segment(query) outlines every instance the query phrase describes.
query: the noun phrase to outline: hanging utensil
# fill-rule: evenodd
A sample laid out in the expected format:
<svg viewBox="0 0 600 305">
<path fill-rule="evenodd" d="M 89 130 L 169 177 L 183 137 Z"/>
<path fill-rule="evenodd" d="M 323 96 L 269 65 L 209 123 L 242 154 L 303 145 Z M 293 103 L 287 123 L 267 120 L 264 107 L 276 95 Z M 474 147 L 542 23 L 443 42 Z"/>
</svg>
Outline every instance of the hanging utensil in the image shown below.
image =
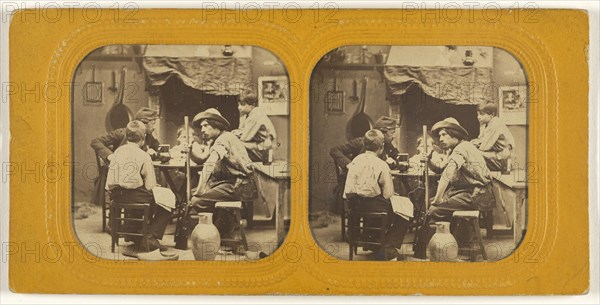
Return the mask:
<svg viewBox="0 0 600 305">
<path fill-rule="evenodd" d="M 357 102 L 359 101 L 358 90 L 358 84 L 357 80 L 353 80 L 352 85 L 352 95 L 350 98 L 351 101 L 353 102 Z"/>
<path fill-rule="evenodd" d="M 109 92 L 110 91 L 114 94 L 116 94 L 118 89 L 116 85 L 116 73 L 113 69 L 113 71 L 111 71 L 111 85 L 112 86 L 108 87 Z"/>
<path fill-rule="evenodd" d="M 123 66 L 121 73 L 118 95 L 116 97 L 115 103 L 107 113 L 106 122 L 106 129 L 109 131 L 125 127 L 133 118 L 132 112 L 127 106 L 123 104 L 124 99 L 125 81 L 125 77 L 127 69 Z"/>
<path fill-rule="evenodd" d="M 333 91 L 327 91 L 326 101 L 327 113 L 344 113 L 344 91 L 338 91 L 337 88 L 337 72 L 335 72 L 333 80 Z"/>
<path fill-rule="evenodd" d="M 96 69 L 95 71 L 95 66 L 93 63 L 92 68 L 92 82 L 87 82 L 84 86 L 84 98 L 87 103 L 95 104 L 102 103 L 103 83 L 101 82 L 96 82 L 95 75 Z"/>
<path fill-rule="evenodd" d="M 373 127 L 373 121 L 364 111 L 366 103 L 366 90 L 368 78 L 365 76 L 362 83 L 361 96 L 359 104 L 355 113 L 350 119 L 347 124 L 346 129 L 346 136 L 349 141 L 355 138 L 364 136 L 365 133 Z"/>
</svg>

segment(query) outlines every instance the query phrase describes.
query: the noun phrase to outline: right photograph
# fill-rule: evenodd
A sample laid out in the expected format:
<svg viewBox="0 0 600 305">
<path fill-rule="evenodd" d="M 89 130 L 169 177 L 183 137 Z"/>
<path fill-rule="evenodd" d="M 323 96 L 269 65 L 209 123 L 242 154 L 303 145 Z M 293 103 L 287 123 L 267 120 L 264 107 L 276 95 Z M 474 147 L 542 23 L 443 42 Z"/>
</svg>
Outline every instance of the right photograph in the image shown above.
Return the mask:
<svg viewBox="0 0 600 305">
<path fill-rule="evenodd" d="M 313 238 L 324 251 L 337 259 L 359 261 L 408 261 L 485 262 L 503 260 L 517 249 L 527 229 L 527 172 L 533 170 L 528 161 L 528 108 L 535 98 L 522 65 L 511 53 L 497 47 L 452 45 L 434 46 L 353 46 L 341 46 L 329 52 L 315 65 L 310 83 L 309 222 Z"/>
</svg>

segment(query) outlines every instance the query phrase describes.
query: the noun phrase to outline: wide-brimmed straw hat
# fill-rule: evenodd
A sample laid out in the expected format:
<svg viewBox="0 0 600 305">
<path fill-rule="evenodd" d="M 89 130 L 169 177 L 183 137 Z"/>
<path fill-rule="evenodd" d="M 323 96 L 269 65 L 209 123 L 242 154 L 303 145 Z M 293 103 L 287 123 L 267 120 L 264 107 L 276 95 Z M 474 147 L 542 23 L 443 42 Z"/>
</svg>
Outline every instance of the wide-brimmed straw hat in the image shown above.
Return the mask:
<svg viewBox="0 0 600 305">
<path fill-rule="evenodd" d="M 224 118 L 218 110 L 214 108 L 210 108 L 200 113 L 195 116 L 192 122 L 192 125 L 198 128 L 201 128 L 200 123 L 204 120 L 212 120 L 217 122 L 225 126 L 225 129 L 230 129 L 230 124 L 226 118 Z"/>
<path fill-rule="evenodd" d="M 432 128 L 432 135 L 438 138 L 440 130 L 445 128 L 454 130 L 462 134 L 464 134 L 463 135 L 465 139 L 469 138 L 469 134 L 468 133 L 460 124 L 455 118 L 451 117 L 445 119 L 434 124 Z"/>
</svg>

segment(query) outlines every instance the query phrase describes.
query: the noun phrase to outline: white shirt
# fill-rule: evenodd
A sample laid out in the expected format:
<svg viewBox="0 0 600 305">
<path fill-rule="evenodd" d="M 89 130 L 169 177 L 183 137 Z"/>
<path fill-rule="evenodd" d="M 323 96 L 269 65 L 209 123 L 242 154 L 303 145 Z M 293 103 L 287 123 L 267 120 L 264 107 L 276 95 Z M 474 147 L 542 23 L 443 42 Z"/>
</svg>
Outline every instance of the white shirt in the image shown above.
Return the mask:
<svg viewBox="0 0 600 305">
<path fill-rule="evenodd" d="M 393 183 L 389 167 L 386 162 L 380 159 L 375 152 L 367 151 L 354 158 L 348 166 L 348 172 L 344 192 L 344 198 L 355 196 L 370 198 L 382 195 L 385 199 L 389 199 L 393 194 Z"/>
<path fill-rule="evenodd" d="M 111 190 L 118 186 L 126 189 L 136 189 L 143 186 L 148 190 L 152 190 L 156 185 L 156 178 L 151 158 L 149 154 L 144 151 L 135 143 L 128 142 L 128 143 L 119 147 L 113 154 L 109 167 L 106 185 L 106 190 Z"/>
</svg>

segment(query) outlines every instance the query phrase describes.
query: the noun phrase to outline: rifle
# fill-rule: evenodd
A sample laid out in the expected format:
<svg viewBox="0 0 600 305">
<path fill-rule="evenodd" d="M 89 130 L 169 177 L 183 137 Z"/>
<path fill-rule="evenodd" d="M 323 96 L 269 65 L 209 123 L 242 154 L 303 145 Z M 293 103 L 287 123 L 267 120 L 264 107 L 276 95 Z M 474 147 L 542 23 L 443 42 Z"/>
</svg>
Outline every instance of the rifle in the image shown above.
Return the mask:
<svg viewBox="0 0 600 305">
<path fill-rule="evenodd" d="M 186 139 L 189 149 L 186 156 L 186 197 L 183 203 L 183 207 L 180 208 L 176 226 L 175 237 L 175 249 L 187 250 L 188 246 L 188 239 L 193 229 L 190 216 L 191 204 L 191 187 L 190 176 L 191 172 L 190 163 L 190 155 L 191 151 L 189 135 L 189 116 L 184 116 L 184 131 L 186 135 Z"/>
<path fill-rule="evenodd" d="M 424 227 L 428 226 L 427 220 L 427 214 L 429 207 L 429 162 L 428 158 L 424 165 L 423 175 L 424 175 L 425 190 L 424 199 L 424 211 L 422 211 L 422 215 L 418 215 L 415 217 L 422 217 L 422 219 L 416 219 L 417 225 L 415 229 L 415 237 L 413 243 L 413 248 L 415 253 L 415 257 L 426 258 L 426 245 L 423 245 L 423 239 L 428 238 L 421 234 L 420 234 Z M 427 136 L 428 138 L 427 130 L 427 126 L 423 124 L 423 135 L 422 137 L 424 145 L 424 151 L 425 155 L 429 155 L 429 152 L 427 150 Z"/>
</svg>

